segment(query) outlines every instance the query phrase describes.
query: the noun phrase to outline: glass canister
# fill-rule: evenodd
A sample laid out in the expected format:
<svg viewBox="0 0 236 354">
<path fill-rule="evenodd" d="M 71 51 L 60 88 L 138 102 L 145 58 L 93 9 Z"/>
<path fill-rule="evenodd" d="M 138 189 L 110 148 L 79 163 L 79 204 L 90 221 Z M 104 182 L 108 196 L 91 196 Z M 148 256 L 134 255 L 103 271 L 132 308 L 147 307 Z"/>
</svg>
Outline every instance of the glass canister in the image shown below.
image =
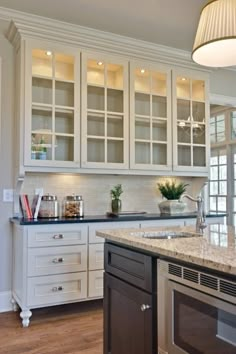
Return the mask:
<svg viewBox="0 0 236 354">
<path fill-rule="evenodd" d="M 69 195 L 71 196 L 66 196 L 64 203 L 63 210 L 64 208 L 64 214 L 63 212 L 64 217 L 69 217 L 67 218 L 74 217 L 83 217 L 84 215 L 84 209 L 82 196 L 78 195 Z"/>
<path fill-rule="evenodd" d="M 59 207 L 57 199 L 57 196 L 48 194 L 43 196 L 42 195 L 41 204 L 40 202 L 39 217 L 42 218 L 58 218 L 59 216 Z"/>
</svg>

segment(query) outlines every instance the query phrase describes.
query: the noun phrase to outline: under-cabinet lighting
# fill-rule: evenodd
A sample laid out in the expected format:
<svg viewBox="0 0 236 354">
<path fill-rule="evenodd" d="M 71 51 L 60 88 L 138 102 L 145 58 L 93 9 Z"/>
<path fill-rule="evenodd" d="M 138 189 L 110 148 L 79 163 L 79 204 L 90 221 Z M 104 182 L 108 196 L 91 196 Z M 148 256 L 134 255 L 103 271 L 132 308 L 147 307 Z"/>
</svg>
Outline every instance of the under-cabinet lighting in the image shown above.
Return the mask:
<svg viewBox="0 0 236 354">
<path fill-rule="evenodd" d="M 145 69 L 141 69 L 140 71 L 143 75 L 145 73 Z"/>
<path fill-rule="evenodd" d="M 186 81 L 186 78 L 184 77 L 181 78 L 182 81 Z"/>
<path fill-rule="evenodd" d="M 96 63 L 98 64 L 96 65 L 102 66 L 103 64 L 104 63 L 100 61 Z"/>
<path fill-rule="evenodd" d="M 52 52 L 50 51 L 46 51 L 46 55 L 49 56 L 53 55 L 52 54 Z"/>
</svg>

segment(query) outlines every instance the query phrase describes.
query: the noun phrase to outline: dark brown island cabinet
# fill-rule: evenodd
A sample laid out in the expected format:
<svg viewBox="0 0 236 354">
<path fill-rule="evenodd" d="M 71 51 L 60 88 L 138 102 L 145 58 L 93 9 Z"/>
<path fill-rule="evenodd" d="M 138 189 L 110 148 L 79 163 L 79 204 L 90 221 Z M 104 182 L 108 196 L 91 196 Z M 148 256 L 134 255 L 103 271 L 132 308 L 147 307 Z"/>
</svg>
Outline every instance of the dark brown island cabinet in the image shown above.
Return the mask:
<svg viewBox="0 0 236 354">
<path fill-rule="evenodd" d="M 156 258 L 139 252 L 135 250 L 124 248 L 109 242 L 105 242 L 105 263 L 104 286 L 104 354 L 157 354 L 157 273 L 157 262 Z"/>
</svg>

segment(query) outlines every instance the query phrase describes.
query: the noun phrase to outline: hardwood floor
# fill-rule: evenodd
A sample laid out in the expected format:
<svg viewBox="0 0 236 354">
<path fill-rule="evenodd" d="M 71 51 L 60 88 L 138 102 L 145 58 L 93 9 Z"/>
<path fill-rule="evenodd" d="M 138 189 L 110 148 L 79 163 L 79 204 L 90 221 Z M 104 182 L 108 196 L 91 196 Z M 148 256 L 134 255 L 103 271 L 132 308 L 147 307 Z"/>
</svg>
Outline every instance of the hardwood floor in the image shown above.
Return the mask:
<svg viewBox="0 0 236 354">
<path fill-rule="evenodd" d="M 102 301 L 95 301 L 91 302 L 78 303 L 52 307 L 45 309 L 32 310 L 33 314 L 31 318 L 30 326 L 24 329 L 21 324 L 21 320 L 18 312 L 9 312 L 0 314 L 0 354 L 79 354 L 103 354 L 103 314 Z"/>
</svg>

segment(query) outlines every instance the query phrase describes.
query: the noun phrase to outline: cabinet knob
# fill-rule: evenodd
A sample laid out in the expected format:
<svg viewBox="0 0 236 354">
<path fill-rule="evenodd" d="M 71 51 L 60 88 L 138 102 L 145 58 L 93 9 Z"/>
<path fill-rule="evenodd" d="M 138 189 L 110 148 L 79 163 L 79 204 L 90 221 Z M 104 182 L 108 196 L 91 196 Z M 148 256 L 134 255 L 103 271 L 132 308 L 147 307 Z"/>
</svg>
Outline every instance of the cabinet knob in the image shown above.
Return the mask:
<svg viewBox="0 0 236 354">
<path fill-rule="evenodd" d="M 54 263 L 63 263 L 64 262 L 64 258 L 56 258 L 51 261 Z"/>
<path fill-rule="evenodd" d="M 62 234 L 56 234 L 52 237 L 55 239 L 63 239 L 64 237 L 64 235 Z"/>
<path fill-rule="evenodd" d="M 142 312 L 147 311 L 145 310 L 151 309 L 151 306 L 147 304 L 142 304 L 140 308 Z"/>
<path fill-rule="evenodd" d="M 53 287 L 52 290 L 54 292 L 62 291 L 65 289 L 61 286 L 57 286 L 59 287 Z"/>
</svg>

